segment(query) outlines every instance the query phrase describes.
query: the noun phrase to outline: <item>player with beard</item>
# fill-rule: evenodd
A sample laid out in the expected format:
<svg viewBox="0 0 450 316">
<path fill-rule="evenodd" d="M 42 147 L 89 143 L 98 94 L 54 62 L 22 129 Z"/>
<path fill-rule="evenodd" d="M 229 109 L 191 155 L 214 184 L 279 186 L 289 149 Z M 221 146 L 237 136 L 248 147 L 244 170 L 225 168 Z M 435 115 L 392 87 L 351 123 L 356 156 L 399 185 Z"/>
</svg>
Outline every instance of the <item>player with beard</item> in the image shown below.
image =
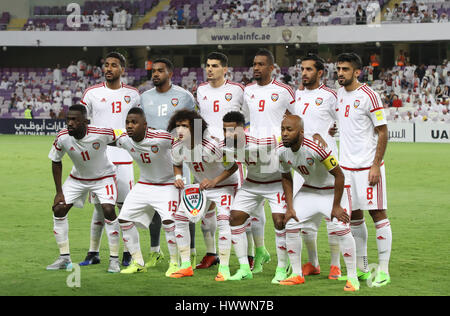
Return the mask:
<svg viewBox="0 0 450 316">
<path fill-rule="evenodd" d="M 131 108 L 140 106 L 140 96 L 138 90 L 121 82 L 121 77 L 124 73 L 126 64 L 125 56 L 117 52 L 112 52 L 106 55 L 103 69 L 106 81 L 90 87 L 86 89 L 80 101 L 87 109 L 88 116 L 92 125 L 117 129 L 124 129 L 126 116 L 128 112 Z M 112 146 L 108 146 L 107 151 L 108 158 L 116 166 L 117 184 L 118 189 L 117 206 L 120 210 L 127 194 L 134 185 L 133 159 L 125 150 Z M 104 218 L 102 209 L 97 205 L 95 205 L 91 225 L 91 234 L 89 251 L 85 259 L 80 265 L 85 265 L 96 264 L 100 262 L 99 251 L 104 224 Z M 122 261 L 122 265 L 128 266 L 132 257 L 125 247 Z"/>
<path fill-rule="evenodd" d="M 297 115 L 288 115 L 283 121 L 281 126 L 282 138 L 282 144 L 279 145 L 277 154 L 280 162 L 280 170 L 282 174 L 282 182 L 286 200 L 287 208 L 284 222 L 286 226 L 286 244 L 293 271 L 291 276 L 279 283 L 283 285 L 295 285 L 304 283 L 305 281 L 302 275 L 301 263 L 302 241 L 299 233 L 305 229 L 316 232 L 324 216 L 330 220 L 329 231 L 338 236 L 338 241 L 347 267 L 348 279 L 344 291 L 359 291 L 359 283 L 356 272 L 355 243 L 349 227 L 351 208 L 350 186 L 345 184 L 345 177 L 332 150 L 325 150 L 319 147 L 312 139 L 304 137 L 303 120 Z M 292 170 L 301 174 L 305 181 L 300 190 L 295 195 L 293 191 L 293 182 L 291 174 Z"/>
<path fill-rule="evenodd" d="M 161 58 L 153 61 L 152 74 L 152 81 L 155 87 L 141 94 L 141 102 L 149 128 L 160 130 L 167 130 L 169 120 L 175 111 L 183 109 L 195 110 L 195 100 L 192 94 L 183 88 L 172 83 L 171 79 L 173 75 L 173 65 L 171 61 L 165 58 Z M 155 213 L 150 226 L 150 254 L 148 260 L 146 260 L 146 268 L 153 267 L 164 259 L 164 255 L 160 249 L 160 241 L 161 219 L 158 213 Z M 195 226 L 191 224 L 191 260 L 195 268 Z M 190 184 L 190 174 L 188 168 L 184 168 L 184 181 Z"/>
<path fill-rule="evenodd" d="M 330 149 L 337 155 L 337 147 L 335 139 L 329 133 L 329 129 L 334 126 L 337 119 L 336 115 L 337 97 L 337 93 L 320 82 L 324 72 L 325 66 L 324 60 L 318 56 L 313 54 L 309 54 L 301 59 L 301 64 L 302 84 L 304 88 L 296 90 L 296 110 L 295 114 L 299 116 L 303 119 L 305 136 L 310 138 L 315 134 L 319 134 L 322 138 L 329 150 Z M 309 230 L 306 228 L 302 230 L 302 236 L 308 251 L 308 261 L 303 267 L 303 275 L 316 275 L 320 273 L 320 269 L 317 252 L 317 232 Z M 341 276 L 340 265 L 340 260 L 339 237 L 330 230 L 331 223 L 327 221 L 328 238 L 331 256 L 331 264 L 328 279 L 337 279 Z M 303 182 L 302 176 L 298 173 L 294 173 L 294 194 L 299 190 Z"/>
<path fill-rule="evenodd" d="M 378 252 L 379 266 L 372 284 L 378 288 L 391 282 L 388 269 L 392 245 L 392 233 L 389 220 L 386 213 L 387 205 L 386 183 L 385 168 L 383 158 L 387 146 L 388 136 L 388 129 L 382 101 L 378 93 L 365 84 L 360 83 L 357 79 L 361 72 L 362 65 L 361 58 L 353 53 L 343 53 L 337 57 L 338 82 L 342 87 L 337 91 L 338 103 L 337 110 L 340 133 L 340 162 L 346 178 L 351 182 L 352 200 L 351 231 L 355 238 L 357 259 L 358 275 L 359 279 L 368 279 L 372 276 L 368 268 L 367 255 L 367 243 L 368 233 L 364 218 L 363 210 L 368 210 L 374 222 Z"/>
<path fill-rule="evenodd" d="M 66 117 L 67 127 L 58 133 L 48 157 L 52 160 L 52 172 L 55 184 L 56 192 L 53 205 L 54 221 L 53 232 L 60 251 L 60 257 L 52 264 L 47 266 L 47 270 L 71 269 L 71 264 L 69 245 L 69 227 L 67 215 L 72 206 L 83 208 L 87 194 L 92 193 L 92 201 L 101 212 L 106 224 L 105 229 L 107 233 L 110 247 L 110 261 L 108 272 L 115 273 L 121 272 L 118 258 L 119 246 L 119 225 L 115 211 L 115 205 L 117 197 L 117 188 L 115 178 L 116 168 L 109 160 L 107 156 L 107 144 L 111 143 L 117 139 L 112 128 L 101 128 L 88 124 L 85 106 L 78 104 L 70 107 Z M 61 186 L 62 168 L 62 158 L 67 153 L 73 163 L 73 167 L 69 176 Z"/>
</svg>

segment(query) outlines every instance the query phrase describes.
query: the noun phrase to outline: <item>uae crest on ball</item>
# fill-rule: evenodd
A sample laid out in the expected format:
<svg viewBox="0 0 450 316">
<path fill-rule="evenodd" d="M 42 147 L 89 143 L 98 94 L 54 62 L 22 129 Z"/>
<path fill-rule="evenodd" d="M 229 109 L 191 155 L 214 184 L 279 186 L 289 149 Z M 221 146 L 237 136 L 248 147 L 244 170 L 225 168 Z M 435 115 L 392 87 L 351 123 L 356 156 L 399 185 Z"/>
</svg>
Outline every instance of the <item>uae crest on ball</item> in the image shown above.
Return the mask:
<svg viewBox="0 0 450 316">
<path fill-rule="evenodd" d="M 205 212 L 206 206 L 206 202 L 205 193 L 200 189 L 198 184 L 193 185 L 185 186 L 181 194 L 181 200 L 180 207 L 184 212 L 191 222 L 197 222 L 201 219 Z"/>
</svg>

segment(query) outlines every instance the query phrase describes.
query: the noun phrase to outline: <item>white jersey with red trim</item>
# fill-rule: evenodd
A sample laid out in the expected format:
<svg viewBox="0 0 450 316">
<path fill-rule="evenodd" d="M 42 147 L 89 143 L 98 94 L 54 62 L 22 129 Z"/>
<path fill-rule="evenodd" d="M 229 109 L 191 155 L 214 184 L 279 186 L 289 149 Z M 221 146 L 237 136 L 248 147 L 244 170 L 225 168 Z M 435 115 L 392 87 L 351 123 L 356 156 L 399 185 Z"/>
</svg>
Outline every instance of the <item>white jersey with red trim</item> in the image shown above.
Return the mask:
<svg viewBox="0 0 450 316">
<path fill-rule="evenodd" d="M 338 112 L 340 139 L 340 160 L 341 166 L 354 169 L 367 168 L 371 166 L 375 157 L 376 149 L 378 140 L 378 136 L 375 132 L 375 127 L 387 124 L 382 102 L 378 93 L 365 84 L 355 90 L 348 93 L 343 86 L 338 91 Z"/>
<path fill-rule="evenodd" d="M 247 166 L 247 180 L 251 182 L 262 183 L 267 183 L 281 180 L 281 175 L 278 169 L 278 162 L 276 159 L 275 152 L 277 144 L 275 136 L 263 138 L 256 138 L 246 134 L 245 137 L 245 143 L 241 149 L 231 148 L 225 146 L 224 141 L 221 142 L 221 146 L 227 161 L 233 158 L 235 162 L 245 163 Z"/>
<path fill-rule="evenodd" d="M 171 134 L 166 131 L 160 130 L 155 130 L 147 129 L 145 138 L 141 142 L 136 142 L 125 133 L 120 136 L 117 141 L 117 146 L 128 151 L 138 165 L 140 170 L 140 174 L 139 183 L 150 184 L 157 184 L 174 183 L 174 176 L 171 152 L 173 141 Z"/>
<path fill-rule="evenodd" d="M 256 83 L 252 83 L 246 86 L 244 93 L 243 112 L 247 120 L 250 124 L 250 135 L 258 138 L 265 137 L 269 137 L 273 135 L 281 136 L 281 123 L 286 110 L 295 114 L 295 95 L 291 87 L 272 79 L 272 82 L 262 87 Z"/>
<path fill-rule="evenodd" d="M 68 154 L 73 163 L 73 167 L 70 176 L 75 179 L 80 180 L 98 180 L 115 175 L 115 168 L 106 155 L 107 144 L 111 143 L 116 140 L 114 130 L 109 128 L 99 128 L 94 126 L 88 125 L 86 135 L 81 139 L 77 139 L 69 135 L 67 129 L 63 129 L 58 133 L 48 156 L 53 161 L 60 162 L 65 153 Z"/>
<path fill-rule="evenodd" d="M 225 114 L 231 111 L 241 111 L 243 100 L 244 85 L 226 80 L 222 86 L 215 88 L 208 83 L 200 84 L 197 90 L 197 101 L 199 112 L 208 124 L 208 128 L 212 135 L 213 136 L 219 139 L 223 139 L 222 119 Z"/>
<path fill-rule="evenodd" d="M 304 90 L 296 90 L 295 96 L 296 100 L 295 106 L 296 110 L 295 114 L 299 116 L 303 119 L 305 136 L 310 137 L 316 133 L 318 133 L 322 136 L 333 151 L 337 154 L 337 149 L 336 140 L 329 135 L 328 131 L 337 119 L 336 111 L 337 103 L 337 93 L 331 89 L 322 84 L 317 89 L 309 90 L 305 88 Z"/>
<path fill-rule="evenodd" d="M 291 148 L 287 148 L 280 144 L 277 151 L 278 156 L 280 163 L 280 171 L 283 173 L 290 173 L 291 168 L 301 175 L 305 181 L 303 186 L 322 189 L 325 188 L 334 188 L 334 177 L 328 172 L 338 165 L 336 159 L 333 155 L 333 153 L 330 149 L 324 150 L 311 139 L 305 137 L 297 153 L 293 152 Z M 326 163 L 334 158 L 330 165 Z"/>
<path fill-rule="evenodd" d="M 222 150 L 220 149 L 219 144 L 210 136 L 208 131 L 206 131 L 202 141 L 202 146 L 197 146 L 192 150 L 186 147 L 182 141 L 175 141 L 172 147 L 172 156 L 174 165 L 180 166 L 184 163 L 187 165 L 193 175 L 196 182 L 199 183 L 205 179 L 213 179 L 220 175 L 223 171 L 228 170 L 234 165 L 231 163 L 223 162 Z M 218 184 L 218 187 L 225 185 L 238 185 L 239 180 L 237 173 L 235 173 Z"/>
<path fill-rule="evenodd" d="M 87 107 L 88 116 L 92 125 L 106 127 L 116 129 L 124 129 L 126 117 L 130 108 L 140 106 L 140 95 L 138 90 L 131 86 L 121 83 L 121 88 L 117 89 L 109 89 L 104 82 L 90 87 L 86 89 L 80 102 Z M 108 156 L 113 163 L 127 163 L 132 162 L 131 156 L 124 150 L 114 147 L 109 146 L 107 150 Z"/>
</svg>

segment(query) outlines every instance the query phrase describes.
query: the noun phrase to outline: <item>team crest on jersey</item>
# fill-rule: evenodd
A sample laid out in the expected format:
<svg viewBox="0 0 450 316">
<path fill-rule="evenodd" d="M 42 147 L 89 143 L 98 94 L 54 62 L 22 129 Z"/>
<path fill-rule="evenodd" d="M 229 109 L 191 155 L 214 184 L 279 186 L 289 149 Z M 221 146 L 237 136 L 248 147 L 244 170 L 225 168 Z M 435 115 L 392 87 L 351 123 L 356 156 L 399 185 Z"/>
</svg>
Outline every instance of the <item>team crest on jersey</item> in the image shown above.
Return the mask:
<svg viewBox="0 0 450 316">
<path fill-rule="evenodd" d="M 305 159 L 307 160 L 307 164 L 310 166 L 312 166 L 314 163 L 314 159 L 310 158 Z"/>
<path fill-rule="evenodd" d="M 275 93 L 274 92 L 271 96 L 272 101 L 275 102 L 278 100 L 279 96 L 279 95 Z"/>
<path fill-rule="evenodd" d="M 174 107 L 178 105 L 179 101 L 178 98 L 172 98 L 171 102 Z"/>
<path fill-rule="evenodd" d="M 231 101 L 232 97 L 232 94 L 230 93 L 226 93 L 225 96 L 225 98 L 227 101 Z"/>
<path fill-rule="evenodd" d="M 315 101 L 316 106 L 320 106 L 323 102 L 323 98 L 318 97 Z"/>
<path fill-rule="evenodd" d="M 355 100 L 354 104 L 354 108 L 356 108 L 360 105 L 360 101 L 359 100 Z"/>
<path fill-rule="evenodd" d="M 128 105 L 131 101 L 131 97 L 129 96 L 124 96 L 124 100 Z"/>
<path fill-rule="evenodd" d="M 159 150 L 158 146 L 156 145 L 152 145 L 151 147 L 151 151 L 156 154 Z"/>
<path fill-rule="evenodd" d="M 100 143 L 96 142 L 92 144 L 92 147 L 96 150 L 98 150 L 100 147 Z"/>
</svg>

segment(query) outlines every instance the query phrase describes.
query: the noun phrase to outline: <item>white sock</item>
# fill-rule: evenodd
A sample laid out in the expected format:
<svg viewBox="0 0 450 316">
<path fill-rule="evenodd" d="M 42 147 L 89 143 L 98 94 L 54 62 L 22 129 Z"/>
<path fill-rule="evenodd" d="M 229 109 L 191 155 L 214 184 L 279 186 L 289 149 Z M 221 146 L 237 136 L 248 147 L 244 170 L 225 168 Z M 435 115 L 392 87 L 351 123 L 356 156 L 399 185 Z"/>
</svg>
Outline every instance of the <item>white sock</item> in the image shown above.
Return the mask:
<svg viewBox="0 0 450 316">
<path fill-rule="evenodd" d="M 231 252 L 231 228 L 229 222 L 229 217 L 224 215 L 219 215 L 217 221 L 219 233 L 218 236 L 219 242 L 218 240 L 218 245 L 220 264 L 225 266 L 229 266 L 229 260 Z"/>
<path fill-rule="evenodd" d="M 232 242 L 234 246 L 235 252 L 240 264 L 249 264 L 248 260 L 247 245 L 248 245 L 246 235 L 246 228 L 248 224 L 247 220 L 244 224 L 236 226 L 231 226 Z"/>
<path fill-rule="evenodd" d="M 104 225 L 104 217 L 103 210 L 100 204 L 94 204 L 94 209 L 92 218 L 91 222 L 90 237 L 90 243 L 89 252 L 99 252 Z"/>
<path fill-rule="evenodd" d="M 357 266 L 361 271 L 366 272 L 370 270 L 368 270 L 367 251 L 367 245 L 368 233 L 364 218 L 359 220 L 351 220 L 350 225 L 351 231 L 355 241 L 356 249 L 357 262 Z"/>
<path fill-rule="evenodd" d="M 59 249 L 60 255 L 66 255 L 70 254 L 69 243 L 68 234 L 69 228 L 67 216 L 63 217 L 57 217 L 53 216 L 54 225 L 53 230 L 56 241 Z"/>
<path fill-rule="evenodd" d="M 292 273 L 302 276 L 302 265 L 301 261 L 302 243 L 302 239 L 300 233 L 300 229 L 286 229 L 286 245 L 287 251 L 292 269 Z"/>
<path fill-rule="evenodd" d="M 178 259 L 177 256 L 178 256 L 176 239 L 175 234 L 175 223 L 173 222 L 169 224 L 166 224 L 162 223 L 162 226 L 165 231 L 166 239 L 168 245 L 168 249 L 170 257 L 170 262 L 173 263 L 177 263 Z"/>
<path fill-rule="evenodd" d="M 311 230 L 305 229 L 303 230 L 302 231 L 302 238 L 304 241 L 308 254 L 308 262 L 310 262 L 314 267 L 318 267 L 319 265 L 317 251 L 317 232 Z"/>
<path fill-rule="evenodd" d="M 251 225 L 247 227 L 246 232 L 248 244 L 248 249 L 247 251 L 248 255 L 254 257 L 255 255 L 255 250 L 253 236 Z"/>
<path fill-rule="evenodd" d="M 392 233 L 389 219 L 385 219 L 375 223 L 376 233 L 376 239 L 378 250 L 379 266 L 379 270 L 389 274 L 389 262 L 392 244 Z"/>
<path fill-rule="evenodd" d="M 215 209 L 205 214 L 204 217 L 201 222 L 201 228 L 205 242 L 206 248 L 206 252 L 209 253 L 216 253 L 216 242 L 215 237 L 217 225 L 216 214 Z"/>
<path fill-rule="evenodd" d="M 251 218 L 251 229 L 253 234 L 253 238 L 255 246 L 255 248 L 264 247 L 264 234 L 265 224 L 266 220 L 264 210 L 264 204 L 261 211 L 260 211 L 258 216 L 254 217 Z"/>
<path fill-rule="evenodd" d="M 134 224 L 135 223 L 129 222 L 121 223 L 120 222 L 120 226 L 122 233 L 124 243 L 131 254 L 133 260 L 137 262 L 138 264 L 142 266 L 144 265 L 144 261 L 141 250 L 140 246 L 140 242 L 139 233 L 137 229 Z"/>
<path fill-rule="evenodd" d="M 288 256 L 286 248 L 286 231 L 285 229 L 279 230 L 275 229 L 275 234 L 276 248 L 278 263 L 277 267 L 281 268 L 285 268 L 287 263 Z"/>
<path fill-rule="evenodd" d="M 330 265 L 336 266 L 340 269 L 341 268 L 340 263 L 340 254 L 341 252 L 340 247 L 339 236 L 337 236 L 335 232 L 332 231 L 331 225 L 329 221 L 327 221 L 328 243 L 329 243 L 331 260 Z"/>
<path fill-rule="evenodd" d="M 353 236 L 350 232 L 350 229 L 347 230 L 336 232 L 339 239 L 339 245 L 343 256 L 347 271 L 348 278 L 357 278 L 356 265 L 356 248 L 355 241 Z"/>
<path fill-rule="evenodd" d="M 190 239 L 189 222 L 186 218 L 186 220 L 176 220 L 175 225 L 175 230 L 176 242 L 179 254 L 180 254 L 181 262 L 182 263 L 186 262 L 190 262 Z"/>
<path fill-rule="evenodd" d="M 113 257 L 118 257 L 119 249 L 119 241 L 120 237 L 119 230 L 120 232 L 120 227 L 117 217 L 114 221 L 110 221 L 105 218 L 105 228 L 108 238 L 110 252 L 110 256 Z"/>
<path fill-rule="evenodd" d="M 118 210 L 119 215 L 122 208 L 123 204 L 124 203 L 117 203 L 116 205 L 118 209 Z M 124 244 L 124 247 L 123 252 L 130 252 L 128 249 L 126 244 Z"/>
</svg>

